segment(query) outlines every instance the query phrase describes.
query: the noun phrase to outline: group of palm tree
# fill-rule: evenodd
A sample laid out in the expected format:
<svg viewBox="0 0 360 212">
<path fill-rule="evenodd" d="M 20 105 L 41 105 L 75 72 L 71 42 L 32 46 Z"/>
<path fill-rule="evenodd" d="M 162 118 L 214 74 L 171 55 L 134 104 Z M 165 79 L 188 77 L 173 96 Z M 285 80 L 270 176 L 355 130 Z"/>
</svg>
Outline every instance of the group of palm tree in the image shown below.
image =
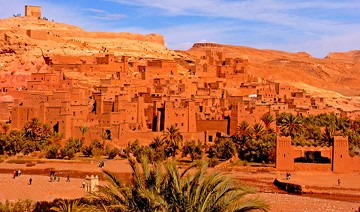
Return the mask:
<svg viewBox="0 0 360 212">
<path fill-rule="evenodd" d="M 270 207 L 262 200 L 255 197 L 250 198 L 246 195 L 255 193 L 255 190 L 243 185 L 232 176 L 214 170 L 209 171 L 207 161 L 198 161 L 191 164 L 182 170 L 179 170 L 176 160 L 170 160 L 158 163 L 149 163 L 147 158 L 144 157 L 140 165 L 133 159 L 129 157 L 129 162 L 133 172 L 131 180 L 126 182 L 118 178 L 115 174 L 105 170 L 103 172 L 107 184 L 98 187 L 98 191 L 94 192 L 86 202 L 82 203 L 78 200 L 69 201 L 67 200 L 58 202 L 51 210 L 55 211 L 144 211 L 148 212 L 157 211 L 197 212 L 198 211 L 206 212 L 211 211 L 247 211 L 256 210 L 267 211 Z"/>
</svg>

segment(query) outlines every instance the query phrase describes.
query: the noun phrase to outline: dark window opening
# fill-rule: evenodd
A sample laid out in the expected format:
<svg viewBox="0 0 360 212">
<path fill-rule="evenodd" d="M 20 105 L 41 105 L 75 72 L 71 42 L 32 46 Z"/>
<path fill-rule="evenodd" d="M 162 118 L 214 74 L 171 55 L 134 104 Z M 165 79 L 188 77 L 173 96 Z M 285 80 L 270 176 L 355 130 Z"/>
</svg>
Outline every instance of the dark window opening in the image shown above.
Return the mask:
<svg viewBox="0 0 360 212">
<path fill-rule="evenodd" d="M 305 163 L 312 163 L 329 164 L 330 162 L 330 158 L 325 157 L 321 156 L 321 151 L 306 151 L 304 156 L 302 157 L 296 158 L 295 157 L 294 162 Z"/>
</svg>

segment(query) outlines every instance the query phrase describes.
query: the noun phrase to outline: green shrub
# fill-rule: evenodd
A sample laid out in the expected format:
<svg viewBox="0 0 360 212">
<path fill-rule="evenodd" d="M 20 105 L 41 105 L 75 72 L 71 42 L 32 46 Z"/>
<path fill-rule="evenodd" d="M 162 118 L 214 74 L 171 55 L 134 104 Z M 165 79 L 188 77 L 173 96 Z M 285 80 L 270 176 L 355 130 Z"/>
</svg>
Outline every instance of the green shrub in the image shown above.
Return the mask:
<svg viewBox="0 0 360 212">
<path fill-rule="evenodd" d="M 60 145 L 56 144 L 52 144 L 48 146 L 46 152 L 46 158 L 51 159 L 57 158 L 60 147 Z"/>
<path fill-rule="evenodd" d="M 119 149 L 115 148 L 111 149 L 107 149 L 107 154 L 109 159 L 111 159 L 115 158 L 118 153 L 119 153 Z"/>
<path fill-rule="evenodd" d="M 35 208 L 35 204 L 31 200 L 25 199 L 27 200 L 19 200 L 15 202 L 11 202 L 7 200 L 3 203 L 0 202 L 0 211 L 5 212 L 10 212 L 27 211 L 31 211 Z"/>
</svg>

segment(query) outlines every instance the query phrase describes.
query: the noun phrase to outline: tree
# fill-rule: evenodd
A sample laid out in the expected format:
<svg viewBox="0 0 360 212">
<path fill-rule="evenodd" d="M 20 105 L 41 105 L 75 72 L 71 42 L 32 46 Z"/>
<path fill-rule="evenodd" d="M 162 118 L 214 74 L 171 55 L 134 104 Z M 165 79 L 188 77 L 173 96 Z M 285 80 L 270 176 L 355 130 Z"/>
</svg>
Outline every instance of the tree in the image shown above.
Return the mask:
<svg viewBox="0 0 360 212">
<path fill-rule="evenodd" d="M 186 141 L 182 148 L 182 157 L 187 157 L 185 156 L 190 155 L 190 157 L 192 160 L 193 161 L 195 159 L 201 159 L 203 155 L 204 152 L 201 141 L 199 140 L 197 143 L 193 140 L 189 141 Z"/>
<path fill-rule="evenodd" d="M 227 160 L 231 158 L 235 155 L 236 151 L 236 147 L 234 143 L 231 138 L 220 138 L 215 141 L 214 145 L 211 146 L 208 151 L 208 157 L 211 158 L 215 157 L 220 159 L 224 159 Z"/>
<path fill-rule="evenodd" d="M 63 158 L 67 157 L 69 159 L 75 158 L 74 157 L 76 153 L 81 151 L 82 150 L 82 146 L 83 142 L 80 139 L 76 138 L 70 137 L 65 145 L 60 151 Z"/>
<path fill-rule="evenodd" d="M 291 114 L 287 114 L 282 121 L 281 128 L 281 134 L 284 136 L 290 136 L 293 138 L 297 136 L 297 133 L 301 132 L 302 128 L 301 120 L 297 117 Z"/>
<path fill-rule="evenodd" d="M 60 212 L 78 212 L 87 211 L 87 210 L 80 202 L 79 204 L 79 200 L 59 200 L 56 205 L 52 207 L 51 206 L 51 211 Z"/>
<path fill-rule="evenodd" d="M 261 118 L 259 119 L 264 122 L 265 127 L 268 131 L 270 129 L 271 123 L 275 121 L 274 116 L 273 118 L 272 114 L 268 113 L 264 113 L 266 114 L 263 114 Z"/>
<path fill-rule="evenodd" d="M 8 130 L 9 130 L 10 126 L 9 124 L 6 124 L 2 126 L 2 127 L 4 134 L 7 134 Z"/>
<path fill-rule="evenodd" d="M 252 130 L 253 137 L 257 140 L 261 138 L 261 136 L 265 134 L 265 133 L 264 129 L 262 125 L 258 123 L 255 123 Z"/>
<path fill-rule="evenodd" d="M 151 148 L 154 150 L 153 161 L 162 161 L 166 159 L 165 146 L 164 138 L 163 140 L 161 137 L 157 136 L 152 141 L 149 146 Z"/>
<path fill-rule="evenodd" d="M 58 155 L 58 154 L 60 147 L 58 144 L 52 144 L 48 146 L 47 147 L 46 154 L 46 158 L 51 159 L 53 159 L 57 157 Z"/>
<path fill-rule="evenodd" d="M 6 139 L 6 145 L 5 150 L 11 155 L 17 155 L 15 154 L 22 152 L 20 151 L 24 151 L 28 152 L 28 148 L 26 149 L 22 148 L 26 145 L 25 144 L 26 141 L 24 133 L 20 131 L 12 130 L 9 134 Z"/>
<path fill-rule="evenodd" d="M 174 158 L 178 149 L 180 149 L 181 144 L 183 140 L 183 136 L 181 134 L 179 130 L 175 125 L 171 125 L 170 127 L 167 127 L 165 132 L 163 136 L 163 139 L 165 143 L 166 148 L 165 149 L 166 152 Z"/>
<path fill-rule="evenodd" d="M 133 171 L 132 178 L 129 184 L 123 182 L 110 172 L 105 170 L 103 172 L 107 185 L 103 186 L 99 186 L 99 191 L 94 194 L 94 201 L 98 204 L 92 206 L 99 211 L 175 211 L 179 212 L 206 211 L 243 211 L 260 210 L 265 211 L 269 208 L 264 202 L 258 199 L 243 198 L 249 194 L 254 193 L 254 190 L 243 186 L 237 181 L 229 175 L 217 172 L 208 173 L 208 164 L 203 162 L 193 163 L 181 172 L 177 169 L 177 165 L 176 161 L 168 161 L 164 163 L 149 164 L 146 159 L 142 160 L 141 166 L 141 170 L 133 159 L 128 159 Z"/>
<path fill-rule="evenodd" d="M 82 136 L 81 140 L 84 142 L 85 140 L 85 135 L 89 129 L 88 126 L 84 125 L 81 125 L 83 126 L 79 126 L 81 127 L 79 128 L 81 132 Z"/>
</svg>

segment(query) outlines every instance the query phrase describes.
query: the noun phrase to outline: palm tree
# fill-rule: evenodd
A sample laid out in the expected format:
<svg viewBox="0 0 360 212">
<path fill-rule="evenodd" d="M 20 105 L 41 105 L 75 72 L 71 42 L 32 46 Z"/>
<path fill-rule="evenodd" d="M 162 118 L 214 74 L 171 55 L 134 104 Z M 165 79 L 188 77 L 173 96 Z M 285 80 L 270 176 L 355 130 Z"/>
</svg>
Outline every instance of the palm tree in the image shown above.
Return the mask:
<svg viewBox="0 0 360 212">
<path fill-rule="evenodd" d="M 85 140 L 85 135 L 87 132 L 89 128 L 87 127 L 89 126 L 83 125 L 79 127 L 81 128 L 80 129 L 82 136 L 81 140 L 84 142 Z"/>
<path fill-rule="evenodd" d="M 51 210 L 57 212 L 77 212 L 88 211 L 87 209 L 82 206 L 83 205 L 79 203 L 79 200 L 60 200 L 55 206 L 51 207 Z"/>
<path fill-rule="evenodd" d="M 263 114 L 261 118 L 259 119 L 264 122 L 265 126 L 266 129 L 269 130 L 271 125 L 271 123 L 275 121 L 274 116 L 273 118 L 272 114 L 268 113 L 264 113 L 266 114 Z"/>
<path fill-rule="evenodd" d="M 2 126 L 2 127 L 4 134 L 7 134 L 8 130 L 9 130 L 10 126 L 9 124 L 6 124 Z"/>
<path fill-rule="evenodd" d="M 164 145 L 164 141 L 161 137 L 157 136 L 151 141 L 151 142 L 149 146 L 154 149 L 157 150 Z"/>
<path fill-rule="evenodd" d="M 249 125 L 246 121 L 242 121 L 237 127 L 236 129 L 235 136 L 239 137 L 244 136 L 250 135 L 249 134 L 249 129 L 250 129 Z"/>
<path fill-rule="evenodd" d="M 321 141 L 322 139 L 322 145 L 324 145 L 324 144 L 328 146 L 334 145 L 333 144 L 335 134 L 336 136 L 336 131 L 335 126 L 332 125 L 330 126 L 325 127 L 325 129 L 324 134 L 323 132 L 321 139 L 322 137 Z"/>
<path fill-rule="evenodd" d="M 208 172 L 208 164 L 205 162 L 197 162 L 190 165 L 181 172 L 177 169 L 177 165 L 176 161 L 168 161 L 164 163 L 150 164 L 144 159 L 141 165 L 141 171 L 133 159 L 129 159 L 130 164 L 133 171 L 132 178 L 129 184 L 123 183 L 113 174 L 107 171 L 103 171 L 107 184 L 106 186 L 100 186 L 98 192 L 94 193 L 93 199 L 101 206 L 94 206 L 100 211 L 110 210 L 113 211 L 175 211 L 180 212 L 205 211 L 244 211 L 257 210 L 267 211 L 268 207 L 263 201 L 256 199 L 242 198 L 249 194 L 254 193 L 254 190 L 243 186 L 231 176 L 215 171 L 211 173 Z"/>
<path fill-rule="evenodd" d="M 167 127 L 165 132 L 163 136 L 163 140 L 164 140 L 166 146 L 166 150 L 168 154 L 172 156 L 174 158 L 178 149 L 180 149 L 181 144 L 183 140 L 183 137 L 179 130 L 175 125 L 171 125 L 170 127 Z"/>
<path fill-rule="evenodd" d="M 253 135 L 256 139 L 256 140 L 260 139 L 261 136 L 265 134 L 265 133 L 264 129 L 262 125 L 258 123 L 254 124 L 252 131 L 253 133 Z"/>
<path fill-rule="evenodd" d="M 282 121 L 281 131 L 282 135 L 286 136 L 290 136 L 293 138 L 295 137 L 297 133 L 301 132 L 302 127 L 301 122 L 301 121 L 298 117 L 291 114 L 289 114 L 285 116 L 285 117 Z"/>
</svg>

